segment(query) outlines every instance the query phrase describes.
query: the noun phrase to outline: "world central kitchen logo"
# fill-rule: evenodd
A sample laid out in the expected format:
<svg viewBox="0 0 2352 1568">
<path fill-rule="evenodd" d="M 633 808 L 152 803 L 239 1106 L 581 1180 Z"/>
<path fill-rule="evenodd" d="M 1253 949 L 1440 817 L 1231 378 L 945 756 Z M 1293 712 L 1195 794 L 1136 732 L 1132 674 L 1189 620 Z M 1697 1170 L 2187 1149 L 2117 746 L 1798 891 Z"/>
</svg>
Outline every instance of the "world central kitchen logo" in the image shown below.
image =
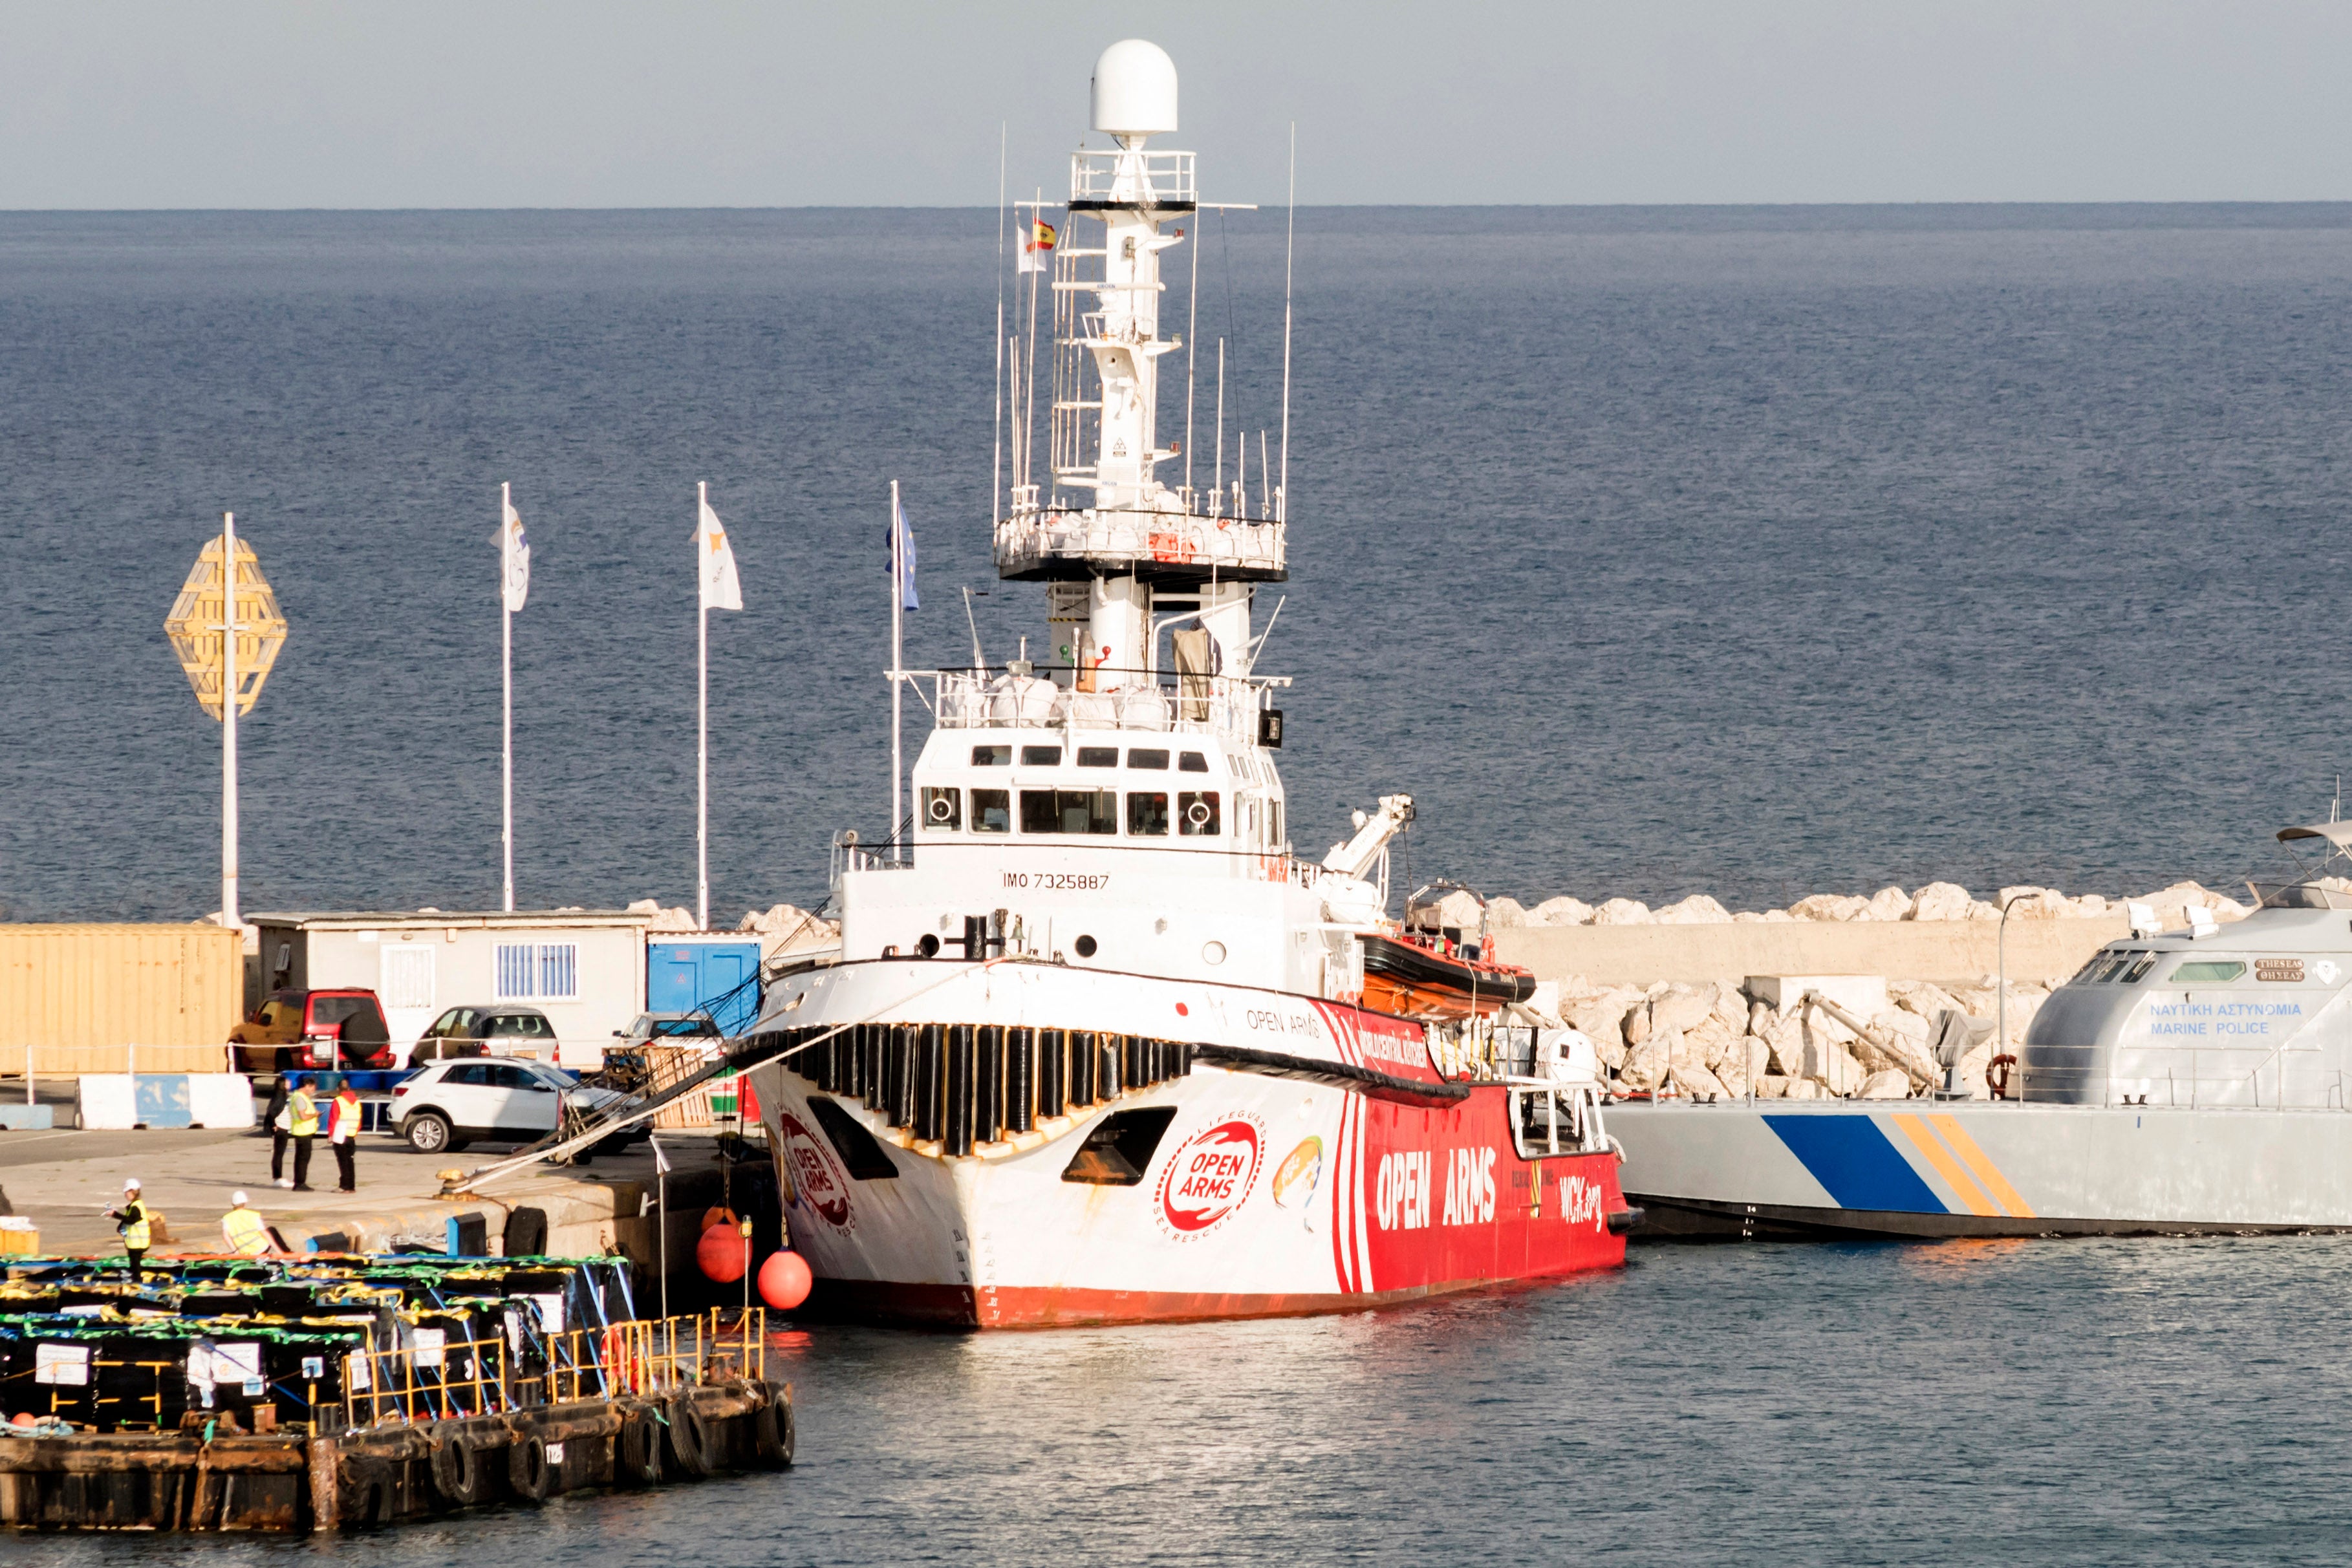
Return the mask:
<svg viewBox="0 0 2352 1568">
<path fill-rule="evenodd" d="M 1264 1158 L 1265 1131 L 1257 1119 L 1244 1113 L 1194 1135 L 1179 1147 L 1162 1171 L 1156 1215 L 1166 1230 L 1177 1239 L 1191 1239 L 1213 1228 L 1240 1207 L 1252 1191 Z"/>
</svg>

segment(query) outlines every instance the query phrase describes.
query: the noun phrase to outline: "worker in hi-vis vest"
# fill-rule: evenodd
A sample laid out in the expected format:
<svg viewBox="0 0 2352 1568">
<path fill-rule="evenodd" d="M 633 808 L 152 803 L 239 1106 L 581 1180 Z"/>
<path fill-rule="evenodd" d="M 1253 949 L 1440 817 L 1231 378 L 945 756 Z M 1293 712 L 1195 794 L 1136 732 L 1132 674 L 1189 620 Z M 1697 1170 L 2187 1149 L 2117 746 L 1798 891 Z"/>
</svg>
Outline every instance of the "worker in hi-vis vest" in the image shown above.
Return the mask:
<svg viewBox="0 0 2352 1568">
<path fill-rule="evenodd" d="M 271 1251 L 271 1240 L 265 1224 L 258 1213 L 250 1207 L 247 1193 L 237 1191 L 232 1194 L 232 1207 L 221 1220 L 221 1230 L 227 1250 L 236 1256 L 257 1257 Z"/>
<path fill-rule="evenodd" d="M 312 1148 L 320 1125 L 320 1109 L 308 1084 L 298 1084 L 289 1092 L 287 1103 L 288 1130 L 294 1145 L 293 1175 L 290 1180 L 280 1178 L 278 1186 L 295 1190 L 309 1190 L 308 1176 Z"/>
<path fill-rule="evenodd" d="M 107 1211 L 107 1217 L 115 1220 L 134 1277 L 141 1271 L 144 1255 L 151 1244 L 152 1229 L 149 1214 L 142 1199 L 142 1184 L 136 1177 L 126 1180 L 122 1206 Z"/>
</svg>

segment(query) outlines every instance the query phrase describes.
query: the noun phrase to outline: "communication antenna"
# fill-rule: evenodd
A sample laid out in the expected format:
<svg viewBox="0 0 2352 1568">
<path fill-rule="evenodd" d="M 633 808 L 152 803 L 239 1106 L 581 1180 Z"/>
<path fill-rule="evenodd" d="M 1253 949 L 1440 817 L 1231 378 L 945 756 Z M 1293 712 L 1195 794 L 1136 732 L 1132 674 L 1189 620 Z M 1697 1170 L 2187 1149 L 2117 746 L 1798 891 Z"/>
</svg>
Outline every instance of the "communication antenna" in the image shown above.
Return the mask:
<svg viewBox="0 0 2352 1568">
<path fill-rule="evenodd" d="M 973 664 L 975 670 L 984 670 L 986 666 L 972 610 L 973 591 L 966 585 L 962 590 L 964 604 L 972 643 Z"/>
<path fill-rule="evenodd" d="M 1005 313 L 1003 266 L 1006 232 L 1006 192 L 1007 124 L 1000 121 L 1000 181 L 996 267 L 996 338 L 995 404 L 991 507 L 992 517 L 998 516 L 1003 495 L 1002 485 L 1004 449 L 1003 428 L 1005 396 Z"/>
<path fill-rule="evenodd" d="M 1283 497 L 1282 512 L 1286 515 L 1286 479 L 1291 386 L 1292 282 L 1295 248 L 1296 192 L 1296 121 L 1290 123 L 1288 214 L 1286 227 L 1283 389 L 1281 418 L 1281 465 L 1278 491 Z"/>
</svg>

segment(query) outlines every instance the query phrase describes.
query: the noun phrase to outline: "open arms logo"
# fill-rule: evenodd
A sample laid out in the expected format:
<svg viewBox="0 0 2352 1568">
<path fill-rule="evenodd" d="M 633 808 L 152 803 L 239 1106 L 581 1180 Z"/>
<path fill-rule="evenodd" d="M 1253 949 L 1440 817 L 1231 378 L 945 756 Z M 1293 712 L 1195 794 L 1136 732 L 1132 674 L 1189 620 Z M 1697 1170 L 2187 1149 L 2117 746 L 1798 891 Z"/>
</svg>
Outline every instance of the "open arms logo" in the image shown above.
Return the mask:
<svg viewBox="0 0 2352 1568">
<path fill-rule="evenodd" d="M 1191 1137 L 1171 1155 L 1160 1177 L 1157 1216 L 1165 1229 L 1178 1239 L 1189 1239 L 1215 1227 L 1242 1205 L 1251 1193 L 1264 1161 L 1265 1132 L 1257 1118 L 1244 1114 L 1230 1119 Z"/>
<path fill-rule="evenodd" d="M 853 1227 L 846 1176 L 827 1149 L 791 1113 L 780 1110 L 777 1116 L 783 1137 L 783 1157 L 801 1204 L 810 1208 L 835 1228 L 845 1232 Z"/>
</svg>

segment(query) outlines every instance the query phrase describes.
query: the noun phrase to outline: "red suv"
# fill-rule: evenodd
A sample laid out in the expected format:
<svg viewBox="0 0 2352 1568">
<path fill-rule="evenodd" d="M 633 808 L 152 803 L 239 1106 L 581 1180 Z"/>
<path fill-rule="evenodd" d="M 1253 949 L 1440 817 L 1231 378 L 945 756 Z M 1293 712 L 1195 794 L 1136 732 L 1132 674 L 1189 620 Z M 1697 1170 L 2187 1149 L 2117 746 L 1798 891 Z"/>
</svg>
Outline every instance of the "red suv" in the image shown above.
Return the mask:
<svg viewBox="0 0 2352 1568">
<path fill-rule="evenodd" d="M 231 1030 L 231 1070 L 247 1073 L 338 1067 L 361 1071 L 386 1070 L 394 1064 L 388 1028 L 376 994 L 362 988 L 302 991 L 277 991 L 244 1022 Z"/>
</svg>

